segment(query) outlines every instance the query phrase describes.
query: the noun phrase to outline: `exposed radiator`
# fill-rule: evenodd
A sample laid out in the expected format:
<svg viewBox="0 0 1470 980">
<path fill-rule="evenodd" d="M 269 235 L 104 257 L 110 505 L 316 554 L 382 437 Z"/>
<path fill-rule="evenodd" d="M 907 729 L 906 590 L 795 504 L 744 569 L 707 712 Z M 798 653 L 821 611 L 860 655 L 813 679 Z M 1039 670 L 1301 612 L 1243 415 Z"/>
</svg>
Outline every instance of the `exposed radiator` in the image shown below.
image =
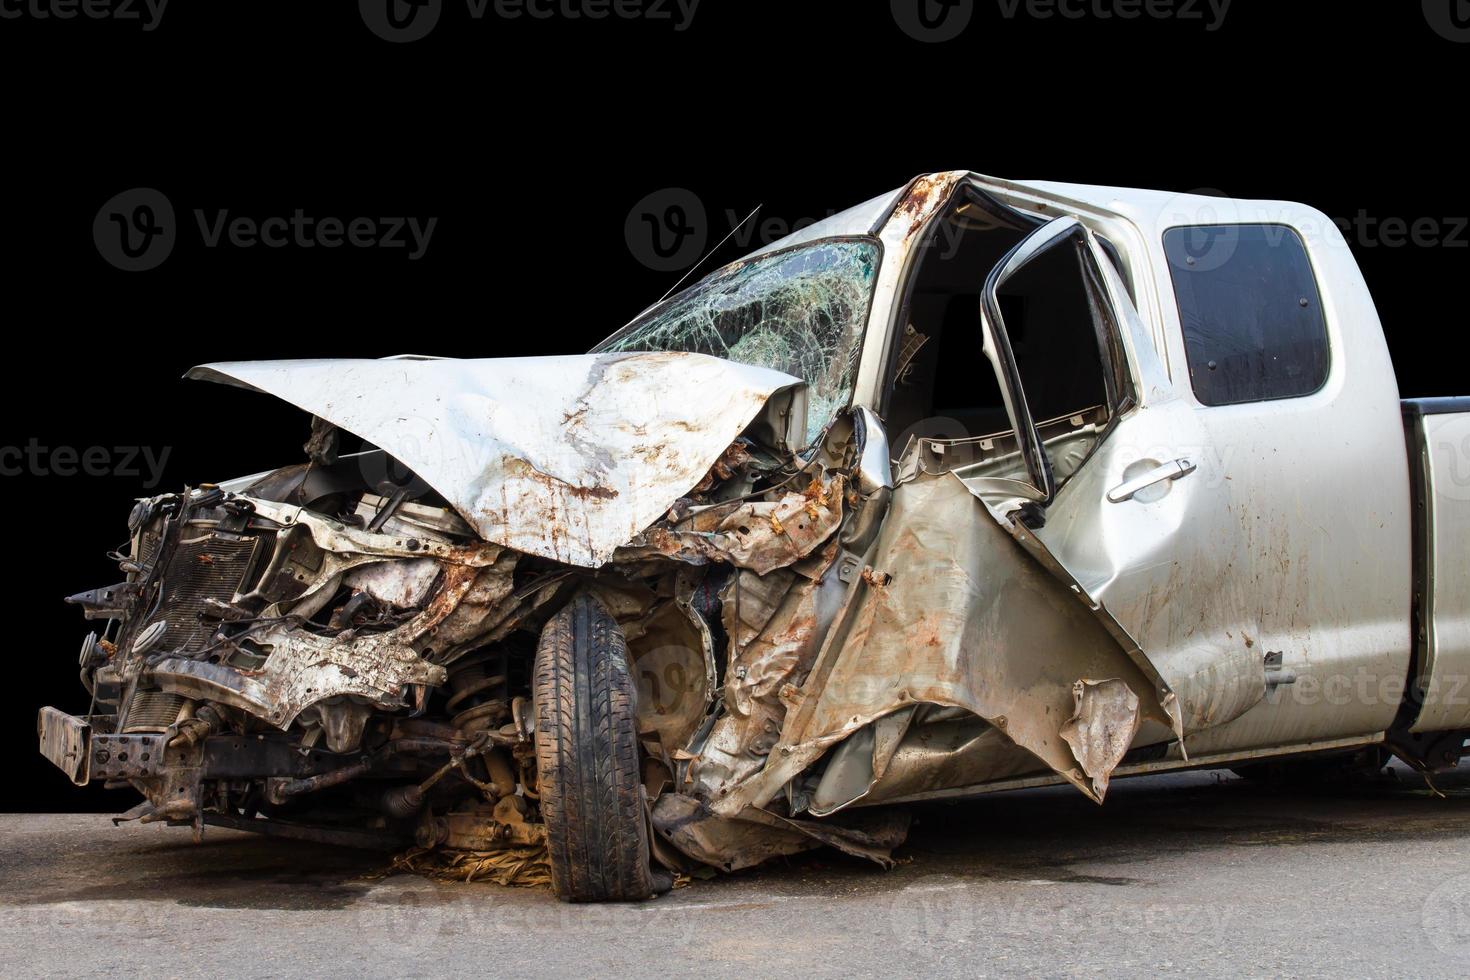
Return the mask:
<svg viewBox="0 0 1470 980">
<path fill-rule="evenodd" d="M 206 612 L 205 600 L 211 598 L 228 602 L 243 584 L 261 539 L 254 537 L 232 539 L 213 534 L 203 534 L 180 542 L 164 570 L 161 602 L 144 626 L 163 620 L 168 624 L 163 637 L 156 649 L 192 653 L 204 648 L 215 628 L 201 621 L 201 613 Z"/>
<path fill-rule="evenodd" d="M 140 690 L 135 692 L 128 705 L 123 733 L 128 734 L 155 732 L 163 732 L 176 721 L 186 700 L 182 695 Z"/>
</svg>

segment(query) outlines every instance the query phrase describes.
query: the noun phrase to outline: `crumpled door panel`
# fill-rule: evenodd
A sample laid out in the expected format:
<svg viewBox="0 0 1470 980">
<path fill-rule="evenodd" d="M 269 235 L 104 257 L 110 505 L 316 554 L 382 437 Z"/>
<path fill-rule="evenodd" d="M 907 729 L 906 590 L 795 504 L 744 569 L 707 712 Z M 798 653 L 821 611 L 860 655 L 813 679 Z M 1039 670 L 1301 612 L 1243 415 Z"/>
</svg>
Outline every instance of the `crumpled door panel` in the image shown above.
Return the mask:
<svg viewBox="0 0 1470 980">
<path fill-rule="evenodd" d="M 1174 727 L 1154 686 L 1088 607 L 1020 547 L 958 478 L 923 476 L 898 488 L 875 551 L 874 572 L 860 579 L 802 691 L 802 704 L 787 716 L 779 750 L 763 772 L 713 807 L 718 811 L 766 802 L 778 787 L 833 745 L 885 716 L 919 703 L 963 708 L 985 720 L 1090 797 L 1100 801 L 1116 753 L 1087 743 L 1096 725 L 1069 724 L 1078 714 L 1077 684 L 1115 680 L 1138 698 L 1133 717 L 1140 745 L 1169 739 Z M 1076 754 L 1064 731 L 1085 747 Z M 1106 768 L 1088 770 L 1099 759 Z M 827 812 L 840 808 L 829 798 Z"/>
</svg>

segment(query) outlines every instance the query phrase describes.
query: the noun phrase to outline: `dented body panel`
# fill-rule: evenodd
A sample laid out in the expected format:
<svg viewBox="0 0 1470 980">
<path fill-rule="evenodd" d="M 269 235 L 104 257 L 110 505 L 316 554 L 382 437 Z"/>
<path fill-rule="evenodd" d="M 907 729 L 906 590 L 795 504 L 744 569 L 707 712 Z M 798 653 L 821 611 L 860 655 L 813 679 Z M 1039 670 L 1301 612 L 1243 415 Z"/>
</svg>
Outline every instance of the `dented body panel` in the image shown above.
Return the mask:
<svg viewBox="0 0 1470 980">
<path fill-rule="evenodd" d="M 724 794 L 712 807 L 719 813 L 734 813 L 747 804 L 762 805 L 784 784 L 832 746 L 886 716 L 918 705 L 961 708 L 1003 732 L 1007 738 L 1091 796 L 1095 794 L 1080 760 L 1061 735 L 1063 725 L 1074 713 L 1074 683 L 1090 677 L 1126 678 L 1130 687 L 1147 693 L 1153 688 L 1107 631 L 1057 580 L 1028 558 L 957 478 L 949 474 L 899 486 L 875 551 L 874 566 L 883 576 L 858 576 L 803 690 L 793 693 L 778 747 L 762 773 L 741 791 Z M 1157 742 L 1169 737 L 1170 721 L 1158 704 L 1140 710 L 1135 701 L 1133 719 L 1153 722 L 1146 739 Z M 872 779 L 880 779 L 903 731 L 875 746 Z"/>
<path fill-rule="evenodd" d="M 1391 365 L 1364 281 L 1330 222 L 1298 205 L 997 179 L 959 171 L 923 176 L 732 264 L 642 314 L 587 356 L 457 361 L 426 358 L 218 363 L 189 374 L 281 397 L 312 417 L 304 464 L 138 502 L 120 584 L 70 597 L 104 627 L 82 646 L 82 674 L 101 711 L 79 719 L 48 708 L 37 721 L 42 752 L 76 782 L 125 780 L 145 795 L 139 819 L 291 830 L 303 813 L 372 814 L 363 832 L 480 853 L 477 866 L 508 866 L 547 841 L 539 809 L 529 666 L 541 628 L 576 596 L 591 596 L 618 626 L 638 689 L 635 720 L 652 860 L 674 874 L 705 864 L 728 871 L 821 845 L 887 865 L 908 824 L 899 803 L 1062 781 L 1100 804 L 1119 775 L 1387 746 L 1426 771 L 1458 759 L 1470 714 L 1443 695 L 1469 661 L 1459 639 L 1470 574 L 1452 542 L 1466 515 L 1454 488 L 1454 439 L 1470 403 L 1444 402 L 1401 421 Z M 1331 360 L 1316 391 L 1221 406 L 1200 401 L 1163 236 L 1175 227 L 1234 223 L 1286 228 L 1302 241 L 1317 287 Z M 343 432 L 365 442 L 362 454 L 338 454 Z"/>
<path fill-rule="evenodd" d="M 191 378 L 222 381 L 273 395 L 370 442 L 397 458 L 443 495 L 487 542 L 574 565 L 596 568 L 693 486 L 776 392 L 794 387 L 800 379 L 697 354 L 674 353 L 479 360 L 335 360 L 219 363 L 193 368 Z"/>
<path fill-rule="evenodd" d="M 1286 202 L 1232 200 L 1141 190 L 965 176 L 964 181 L 1009 205 L 1047 217 L 1071 215 L 1115 247 L 1121 269 L 1103 268 L 1126 323 L 1120 331 L 1139 397 L 1073 482 L 1063 489 L 1034 538 L 1050 550 L 1093 601 L 1121 623 L 1176 690 L 1192 747 L 1211 752 L 1381 731 L 1393 722 L 1411 659 L 1410 625 L 1402 610 L 1409 591 L 1411 534 L 1407 469 L 1398 420 L 1398 393 L 1380 322 L 1350 249 L 1331 220 L 1313 208 Z M 1202 406 L 1191 390 L 1180 318 L 1162 235 L 1179 226 L 1239 222 L 1288 227 L 1302 237 L 1316 272 L 1333 356 L 1327 383 L 1308 397 L 1220 408 Z M 1142 469 L 1178 459 L 1189 460 L 1198 469 L 1158 502 L 1109 504 L 1106 493 Z M 1282 653 L 1286 671 L 1332 697 L 1282 698 L 1267 706 L 1262 660 L 1266 651 Z M 882 404 L 885 348 L 901 329 L 896 305 L 881 345 L 871 331 L 863 371 L 870 406 Z M 1320 449 L 1320 436 L 1327 431 L 1345 434 L 1334 452 Z M 890 223 L 884 237 L 896 245 L 912 239 Z M 1332 490 L 1346 484 L 1361 491 L 1350 495 Z M 1390 692 L 1360 698 L 1357 690 Z"/>
</svg>

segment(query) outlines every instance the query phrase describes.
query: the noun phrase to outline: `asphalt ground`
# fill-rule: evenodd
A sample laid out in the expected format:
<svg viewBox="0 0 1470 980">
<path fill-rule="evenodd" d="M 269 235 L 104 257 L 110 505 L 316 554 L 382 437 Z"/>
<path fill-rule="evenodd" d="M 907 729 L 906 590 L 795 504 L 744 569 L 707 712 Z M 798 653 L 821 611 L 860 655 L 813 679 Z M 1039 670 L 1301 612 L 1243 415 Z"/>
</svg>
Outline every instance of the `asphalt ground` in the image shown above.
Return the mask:
<svg viewBox="0 0 1470 980">
<path fill-rule="evenodd" d="M 1376 782 L 1328 786 L 1263 786 L 1223 773 L 1190 773 L 1116 781 L 1100 809 L 1069 788 L 1030 790 L 919 810 L 899 867 L 886 872 L 827 851 L 688 886 L 638 906 L 571 906 L 543 891 L 435 882 L 404 874 L 382 878 L 384 855 L 210 829 L 196 846 L 188 830 L 112 823 L 101 815 L 0 815 L 0 976 L 404 976 L 800 976 L 1075 976 L 1137 972 L 1231 976 L 1464 976 L 1470 953 L 1470 766 L 1435 780 L 1441 797 L 1404 769 Z"/>
</svg>

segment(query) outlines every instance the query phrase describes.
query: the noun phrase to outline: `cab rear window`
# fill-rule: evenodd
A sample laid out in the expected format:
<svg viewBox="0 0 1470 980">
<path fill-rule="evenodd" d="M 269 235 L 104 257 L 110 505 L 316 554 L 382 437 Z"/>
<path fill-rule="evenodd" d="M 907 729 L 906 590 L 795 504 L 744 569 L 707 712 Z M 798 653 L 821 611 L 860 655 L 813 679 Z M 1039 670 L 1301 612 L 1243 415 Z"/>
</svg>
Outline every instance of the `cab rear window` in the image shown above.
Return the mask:
<svg viewBox="0 0 1470 980">
<path fill-rule="evenodd" d="M 1297 397 L 1317 392 L 1327 380 L 1331 355 L 1319 288 L 1303 242 L 1294 229 L 1279 225 L 1217 225 L 1178 227 L 1166 231 L 1163 242 L 1178 302 L 1193 392 L 1203 405 L 1216 406 Z"/>
</svg>

